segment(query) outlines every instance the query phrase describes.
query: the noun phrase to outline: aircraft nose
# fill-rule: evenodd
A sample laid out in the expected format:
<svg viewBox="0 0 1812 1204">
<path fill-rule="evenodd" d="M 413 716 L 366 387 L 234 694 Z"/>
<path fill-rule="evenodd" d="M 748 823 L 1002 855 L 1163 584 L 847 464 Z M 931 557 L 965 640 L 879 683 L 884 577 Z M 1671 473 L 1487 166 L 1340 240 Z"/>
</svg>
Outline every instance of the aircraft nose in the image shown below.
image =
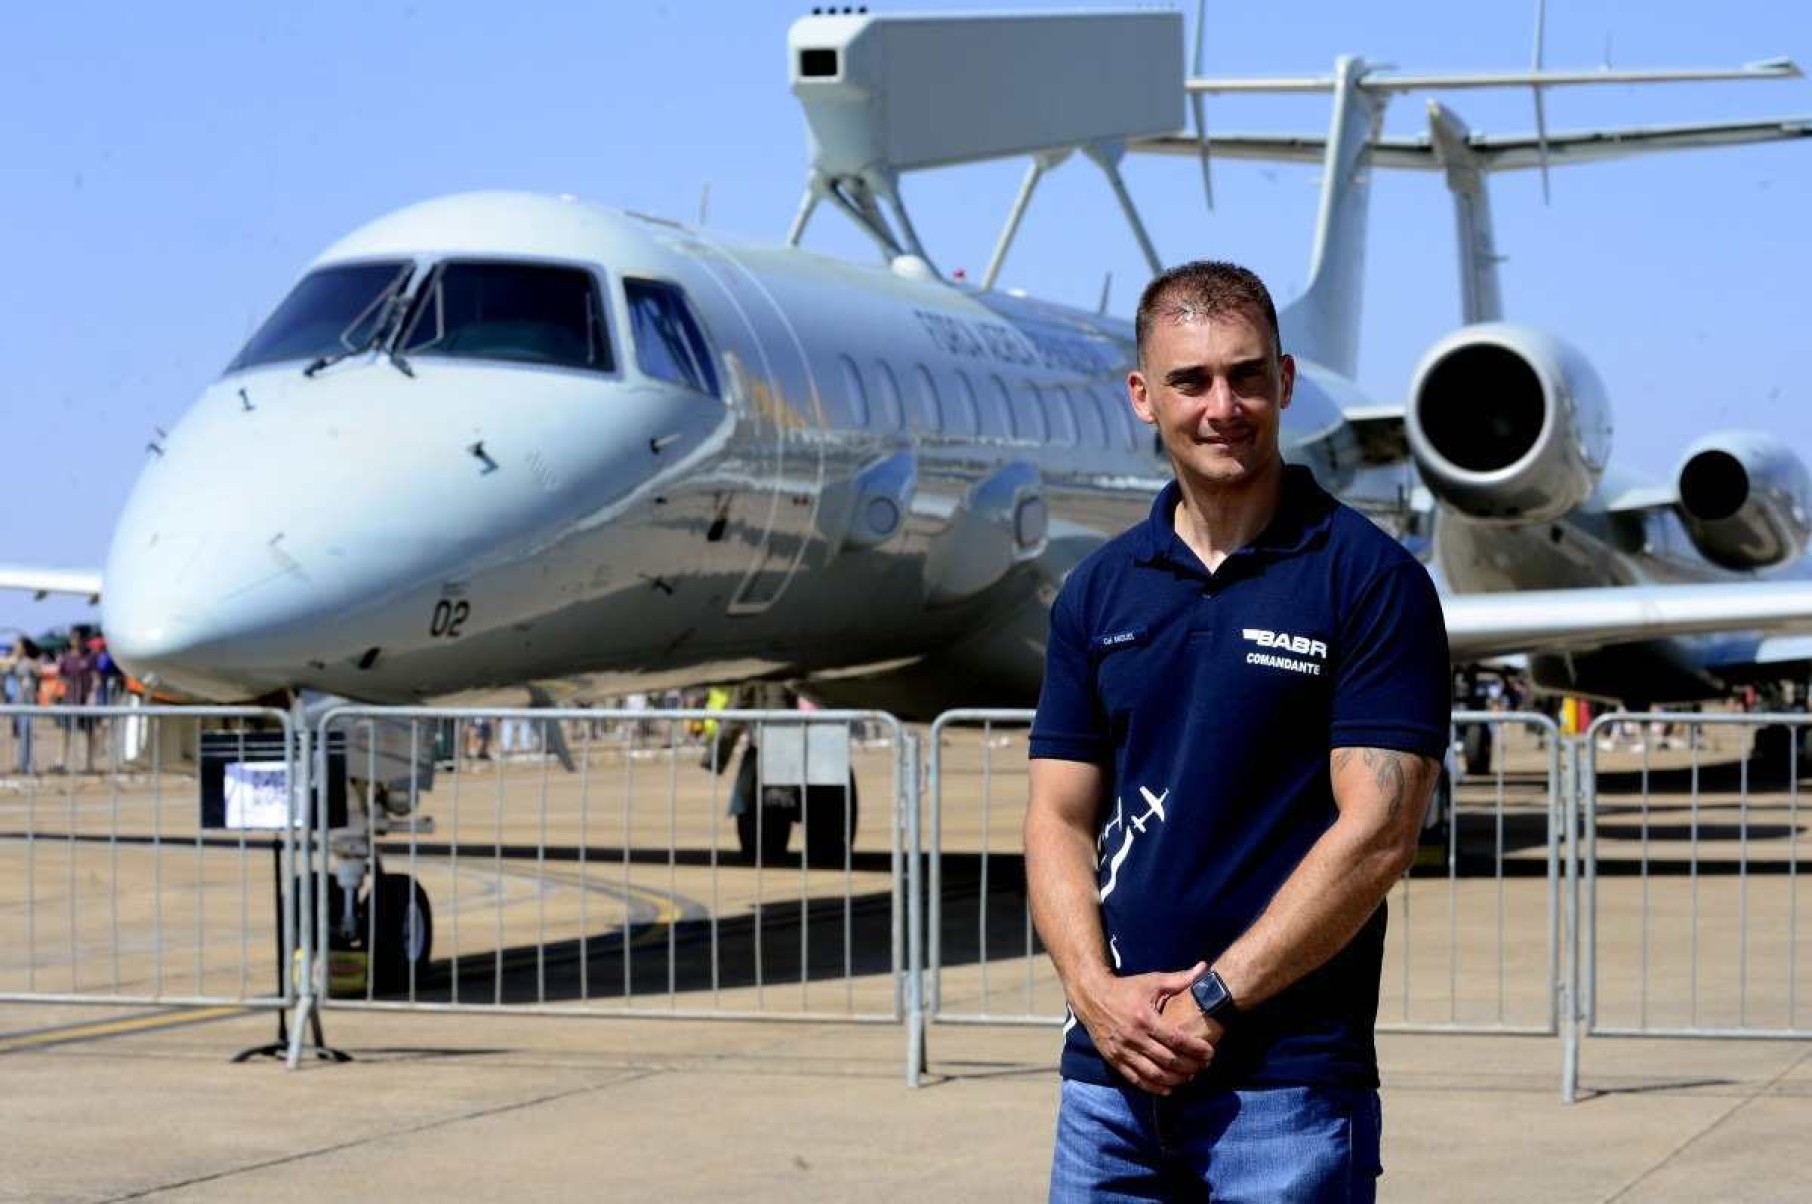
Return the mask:
<svg viewBox="0 0 1812 1204">
<path fill-rule="evenodd" d="M 108 560 L 101 618 L 115 659 L 136 678 L 202 697 L 223 700 L 255 695 L 275 686 L 258 671 L 259 662 L 267 660 L 273 624 L 286 606 L 282 570 L 260 575 L 244 571 L 266 557 L 248 556 L 226 536 L 161 536 L 139 548 L 115 546 Z"/>
</svg>

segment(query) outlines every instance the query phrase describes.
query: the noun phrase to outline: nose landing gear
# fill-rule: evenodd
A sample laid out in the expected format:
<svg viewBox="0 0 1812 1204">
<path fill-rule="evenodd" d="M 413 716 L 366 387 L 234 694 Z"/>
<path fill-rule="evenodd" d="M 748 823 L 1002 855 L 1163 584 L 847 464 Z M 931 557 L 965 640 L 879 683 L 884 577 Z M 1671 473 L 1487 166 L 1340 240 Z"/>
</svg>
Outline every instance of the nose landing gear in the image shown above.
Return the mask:
<svg viewBox="0 0 1812 1204">
<path fill-rule="evenodd" d="M 380 786 L 368 793 L 358 789 L 349 793 L 369 799 L 366 807 L 353 810 L 348 827 L 335 831 L 331 843 L 335 871 L 327 879 L 327 950 L 329 995 L 342 998 L 393 995 L 416 997 L 428 980 L 433 947 L 433 916 L 428 894 L 419 881 L 409 875 L 386 872 L 372 839 L 382 834 L 393 820 L 403 818 L 391 804 L 390 793 Z"/>
</svg>

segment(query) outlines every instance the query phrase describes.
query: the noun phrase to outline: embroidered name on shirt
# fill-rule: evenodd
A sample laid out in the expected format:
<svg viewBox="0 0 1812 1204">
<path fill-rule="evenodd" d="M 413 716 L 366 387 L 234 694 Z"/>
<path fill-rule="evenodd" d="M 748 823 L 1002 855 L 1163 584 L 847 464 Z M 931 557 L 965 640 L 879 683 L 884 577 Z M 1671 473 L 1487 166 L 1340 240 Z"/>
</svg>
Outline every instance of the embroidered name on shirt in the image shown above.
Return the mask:
<svg viewBox="0 0 1812 1204">
<path fill-rule="evenodd" d="M 1303 636 L 1263 629 L 1246 628 L 1241 630 L 1243 638 L 1262 647 L 1325 660 L 1328 653 L 1327 645 L 1322 641 Z M 1286 670 L 1312 676 L 1320 675 L 1323 665 L 1317 661 L 1296 659 L 1271 653 L 1254 651 L 1247 654 L 1245 663 Z"/>
<path fill-rule="evenodd" d="M 1097 641 L 1099 647 L 1105 649 L 1118 647 L 1138 642 L 1144 635 L 1144 628 L 1137 628 L 1131 630 L 1100 636 Z"/>
</svg>

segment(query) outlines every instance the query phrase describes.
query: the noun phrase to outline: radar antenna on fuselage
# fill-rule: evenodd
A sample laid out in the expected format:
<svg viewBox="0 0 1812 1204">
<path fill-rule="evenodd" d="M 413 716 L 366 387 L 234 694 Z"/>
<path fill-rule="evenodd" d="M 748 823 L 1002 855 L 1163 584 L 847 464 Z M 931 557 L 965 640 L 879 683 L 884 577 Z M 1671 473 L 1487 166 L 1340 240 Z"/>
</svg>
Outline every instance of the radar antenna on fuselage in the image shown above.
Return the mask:
<svg viewBox="0 0 1812 1204">
<path fill-rule="evenodd" d="M 820 203 L 828 201 L 857 224 L 889 260 L 908 254 L 930 263 L 899 192 L 900 176 L 910 171 L 1031 154 L 1033 163 L 982 283 L 991 288 L 1040 175 L 1078 150 L 1102 169 L 1153 272 L 1161 263 L 1117 167 L 1131 141 L 1181 130 L 1185 105 L 1181 15 L 1173 12 L 1126 12 L 945 15 L 813 15 L 797 21 L 789 32 L 791 87 L 806 112 L 811 161 L 806 188 L 786 241 L 796 246 Z"/>
</svg>

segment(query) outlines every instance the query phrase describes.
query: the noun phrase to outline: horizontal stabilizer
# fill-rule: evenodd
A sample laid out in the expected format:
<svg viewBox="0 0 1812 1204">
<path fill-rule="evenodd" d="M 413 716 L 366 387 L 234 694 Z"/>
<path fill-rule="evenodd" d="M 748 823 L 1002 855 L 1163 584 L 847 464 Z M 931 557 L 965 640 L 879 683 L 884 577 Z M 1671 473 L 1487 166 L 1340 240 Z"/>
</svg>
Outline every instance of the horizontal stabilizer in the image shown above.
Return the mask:
<svg viewBox="0 0 1812 1204">
<path fill-rule="evenodd" d="M 1571 590 L 1532 591 L 1444 596 L 1443 601 L 1452 657 L 1458 662 L 1529 650 L 1553 651 L 1576 650 L 1663 637 L 1735 631 L 1782 635 L 1812 633 L 1812 581 L 1741 582 L 1723 584 L 1643 585 Z"/>
<path fill-rule="evenodd" d="M 1696 123 L 1550 133 L 1544 141 L 1550 166 L 1607 161 L 1655 151 L 1696 149 L 1812 138 L 1812 115 L 1769 119 Z M 1325 161 L 1326 141 L 1320 135 L 1244 134 L 1214 134 L 1207 142 L 1211 156 L 1222 159 L 1321 165 Z M 1487 135 L 1474 133 L 1466 143 L 1480 171 L 1505 171 L 1540 167 L 1544 142 L 1537 134 Z M 1381 138 L 1371 144 L 1371 163 L 1378 167 L 1409 170 L 1443 171 L 1431 139 L 1426 134 L 1413 137 Z M 1191 135 L 1176 134 L 1133 141 L 1128 148 L 1137 152 L 1198 157 L 1201 139 Z"/>
<path fill-rule="evenodd" d="M 92 570 L 68 570 L 33 568 L 21 566 L 0 566 L 0 590 L 31 592 L 38 600 L 53 595 L 85 596 L 92 602 L 98 601 L 101 591 L 101 572 Z"/>
</svg>

